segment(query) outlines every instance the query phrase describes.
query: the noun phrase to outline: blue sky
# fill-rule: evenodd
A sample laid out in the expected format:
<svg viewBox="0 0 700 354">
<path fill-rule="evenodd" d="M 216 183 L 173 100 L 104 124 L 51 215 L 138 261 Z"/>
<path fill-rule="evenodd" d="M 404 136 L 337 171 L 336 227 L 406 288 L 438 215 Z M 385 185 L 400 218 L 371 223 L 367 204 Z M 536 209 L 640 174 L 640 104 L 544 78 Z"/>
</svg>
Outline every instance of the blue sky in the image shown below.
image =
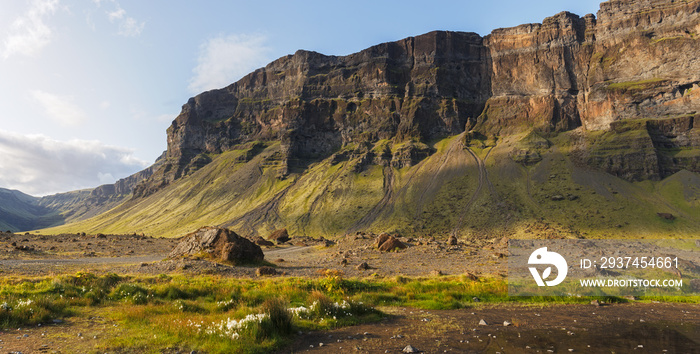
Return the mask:
<svg viewBox="0 0 700 354">
<path fill-rule="evenodd" d="M 466 31 L 486 35 L 496 28 L 535 22 L 564 10 L 583 16 L 598 11 L 599 1 L 399 1 L 264 1 L 80 0 L 30 0 L 26 1 L 3 1 L 0 13 L 0 187 L 20 190 L 36 196 L 90 187 L 112 182 L 150 165 L 166 148 L 165 131 L 188 98 L 208 89 L 223 87 L 272 60 L 300 49 L 312 50 L 331 55 L 346 55 L 382 42 L 391 41 L 436 30 Z"/>
</svg>

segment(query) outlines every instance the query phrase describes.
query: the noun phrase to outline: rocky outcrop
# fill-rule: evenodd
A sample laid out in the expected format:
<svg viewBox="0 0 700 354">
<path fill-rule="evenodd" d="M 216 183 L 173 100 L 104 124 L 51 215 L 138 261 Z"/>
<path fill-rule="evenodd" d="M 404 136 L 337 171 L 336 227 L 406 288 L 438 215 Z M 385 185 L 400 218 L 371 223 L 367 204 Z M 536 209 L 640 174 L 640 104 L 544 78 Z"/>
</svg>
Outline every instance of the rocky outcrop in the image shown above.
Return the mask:
<svg viewBox="0 0 700 354">
<path fill-rule="evenodd" d="M 402 242 L 395 236 L 387 233 L 382 233 L 376 237 L 374 241 L 374 247 L 383 252 L 387 252 L 394 251 L 400 249 L 404 249 L 408 246 Z"/>
<path fill-rule="evenodd" d="M 472 33 L 432 32 L 424 35 L 375 46 L 358 53 L 342 57 L 328 56 L 313 52 L 303 51 L 279 59 L 223 89 L 208 91 L 190 99 L 168 129 L 168 147 L 166 161 L 157 174 L 135 192 L 136 197 L 151 194 L 176 179 L 196 171 L 201 166 L 201 156 L 219 153 L 251 141 L 279 141 L 282 147 L 278 162 L 281 178 L 289 173 L 290 168 L 311 160 L 328 157 L 337 152 L 369 143 L 366 155 L 374 143 L 385 139 L 401 143 L 407 140 L 425 141 L 462 132 L 468 119 L 478 115 L 489 95 L 486 65 L 486 53 L 481 37 Z M 398 167 L 414 164 L 427 154 L 426 148 L 415 146 L 391 158 L 390 163 Z M 375 156 L 367 155 L 367 163 L 371 163 Z"/>
<path fill-rule="evenodd" d="M 211 227 L 204 227 L 184 237 L 167 257 L 172 258 L 176 258 L 186 256 L 203 256 L 218 261 L 229 262 L 236 265 L 254 262 L 258 262 L 264 260 L 264 255 L 260 247 L 249 240 L 238 235 L 234 232 L 226 229 Z"/>
<path fill-rule="evenodd" d="M 700 106 L 700 63 L 687 59 L 700 53 L 697 37 L 700 24 L 699 1 L 648 0 L 644 1 L 615 0 L 603 3 L 597 17 L 591 14 L 581 17 L 564 11 L 540 23 L 495 30 L 484 38 L 476 34 L 439 31 L 375 46 L 351 55 L 339 57 L 304 51 L 278 59 L 225 88 L 206 92 L 190 99 L 168 129 L 168 148 L 165 162 L 151 178 L 134 191 L 136 197 L 148 195 L 177 179 L 192 173 L 211 161 L 208 156 L 254 141 L 279 141 L 282 147 L 275 163 L 282 178 L 295 166 L 333 155 L 335 161 L 358 157 L 357 171 L 369 164 L 391 165 L 396 168 L 415 165 L 432 152 L 423 142 L 469 130 L 477 131 L 486 136 L 503 136 L 532 129 L 545 134 L 581 128 L 585 131 L 609 131 L 611 122 L 629 119 L 652 119 L 693 114 Z M 634 178 L 658 178 L 683 168 L 697 170 L 696 160 L 685 158 L 661 162 L 665 167 L 653 166 L 657 150 L 633 159 L 646 164 L 637 171 L 629 170 L 633 162 L 593 159 L 592 164 L 620 176 Z M 524 149 L 515 157 L 529 164 L 538 162 L 537 152 Z M 687 142 L 695 149 L 700 147 L 694 139 Z M 635 139 L 635 148 L 644 142 Z"/>
<path fill-rule="evenodd" d="M 286 228 L 284 228 L 275 231 L 269 235 L 267 239 L 270 241 L 273 241 L 278 244 L 286 242 L 290 240 L 290 238 L 288 232 Z"/>
<path fill-rule="evenodd" d="M 131 194 L 138 184 L 152 176 L 155 171 L 163 164 L 166 153 L 165 151 L 161 156 L 157 158 L 154 164 L 147 168 L 125 178 L 120 179 L 113 184 L 106 184 L 97 187 L 91 191 L 90 196 L 95 202 L 100 203 L 111 199 L 120 198 Z"/>
</svg>

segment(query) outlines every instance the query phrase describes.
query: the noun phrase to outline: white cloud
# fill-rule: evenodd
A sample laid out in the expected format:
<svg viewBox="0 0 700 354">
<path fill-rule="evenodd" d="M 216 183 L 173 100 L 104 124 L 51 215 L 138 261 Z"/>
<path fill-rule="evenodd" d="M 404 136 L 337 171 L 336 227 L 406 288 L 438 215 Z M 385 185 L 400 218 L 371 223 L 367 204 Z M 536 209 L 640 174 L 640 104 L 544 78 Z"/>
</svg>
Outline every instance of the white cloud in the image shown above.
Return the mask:
<svg viewBox="0 0 700 354">
<path fill-rule="evenodd" d="M 74 140 L 66 141 L 57 141 L 42 135 L 23 135 L 0 130 L 0 187 L 19 190 L 36 196 L 93 187 L 106 183 L 112 183 L 118 178 L 125 177 L 147 167 L 148 163 L 135 157 L 131 149 L 106 145 L 97 141 Z"/>
<path fill-rule="evenodd" d="M 119 7 L 115 10 L 107 13 L 110 21 L 113 22 L 117 20 L 123 19 L 126 14 L 126 11 L 123 9 Z"/>
<path fill-rule="evenodd" d="M 145 26 L 145 21 L 138 22 L 135 18 L 127 16 L 127 12 L 117 3 L 115 3 L 116 8 L 112 11 L 107 11 L 107 15 L 110 22 L 118 24 L 119 29 L 118 34 L 126 37 L 130 37 L 139 36 L 143 30 Z"/>
<path fill-rule="evenodd" d="M 53 14 L 58 6 L 60 0 L 34 0 L 26 14 L 15 19 L 11 26 L 10 34 L 3 40 L 3 51 L 2 55 L 6 59 L 15 54 L 20 54 L 30 56 L 35 54 L 50 42 L 53 34 L 52 30 L 45 22 L 46 17 Z"/>
<path fill-rule="evenodd" d="M 31 93 L 34 99 L 38 101 L 44 109 L 49 118 L 51 118 L 60 124 L 66 126 L 74 126 L 84 122 L 87 118 L 86 114 L 74 103 L 72 97 L 60 96 L 38 90 L 33 90 Z"/>
<path fill-rule="evenodd" d="M 194 76 L 190 81 L 189 88 L 191 92 L 196 93 L 225 86 L 239 79 L 255 69 L 264 65 L 269 61 L 268 54 L 270 50 L 266 45 L 266 37 L 259 35 L 229 35 L 212 38 L 201 45 L 197 66 L 193 70 Z"/>
</svg>

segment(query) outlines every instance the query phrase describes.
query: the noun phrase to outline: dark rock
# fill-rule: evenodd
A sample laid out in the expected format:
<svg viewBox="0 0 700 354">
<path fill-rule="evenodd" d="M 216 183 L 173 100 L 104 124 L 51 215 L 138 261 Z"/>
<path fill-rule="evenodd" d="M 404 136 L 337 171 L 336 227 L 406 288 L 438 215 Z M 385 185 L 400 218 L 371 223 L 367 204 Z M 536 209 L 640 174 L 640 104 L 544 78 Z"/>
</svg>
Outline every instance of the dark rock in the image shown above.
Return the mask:
<svg viewBox="0 0 700 354">
<path fill-rule="evenodd" d="M 448 239 L 448 245 L 452 245 L 453 246 L 458 244 L 458 240 L 456 236 L 454 235 L 450 235 L 450 237 Z"/>
<path fill-rule="evenodd" d="M 388 233 L 381 233 L 375 240 L 374 244 L 375 248 L 378 248 L 391 237 L 390 236 Z"/>
<path fill-rule="evenodd" d="M 657 215 L 662 218 L 668 220 L 674 220 L 675 218 L 675 216 L 673 214 L 669 213 L 664 213 L 658 212 Z"/>
<path fill-rule="evenodd" d="M 290 238 L 286 228 L 284 228 L 275 231 L 269 235 L 267 239 L 271 241 L 273 241 L 278 244 L 286 242 L 290 240 Z"/>
<path fill-rule="evenodd" d="M 241 264 L 261 261 L 264 259 L 264 255 L 260 247 L 249 240 L 238 235 L 234 232 L 226 229 L 211 227 L 204 227 L 182 238 L 182 239 L 169 255 L 168 258 L 177 258 L 187 256 L 198 256 L 202 255 L 215 260 L 230 262 L 237 265 Z"/>
<path fill-rule="evenodd" d="M 471 273 L 467 273 L 465 274 L 467 278 L 473 281 L 479 280 L 477 279 L 479 278 L 475 275 Z"/>
<path fill-rule="evenodd" d="M 277 275 L 278 273 L 275 268 L 267 266 L 263 266 L 256 269 L 256 275 L 259 276 L 268 276 Z"/>
<path fill-rule="evenodd" d="M 358 271 L 359 270 L 365 270 L 370 269 L 370 267 L 367 262 L 362 262 L 356 267 Z"/>
<path fill-rule="evenodd" d="M 406 245 L 391 235 L 389 238 L 378 247 L 379 250 L 383 252 L 388 252 L 400 249 L 405 249 Z"/>
</svg>

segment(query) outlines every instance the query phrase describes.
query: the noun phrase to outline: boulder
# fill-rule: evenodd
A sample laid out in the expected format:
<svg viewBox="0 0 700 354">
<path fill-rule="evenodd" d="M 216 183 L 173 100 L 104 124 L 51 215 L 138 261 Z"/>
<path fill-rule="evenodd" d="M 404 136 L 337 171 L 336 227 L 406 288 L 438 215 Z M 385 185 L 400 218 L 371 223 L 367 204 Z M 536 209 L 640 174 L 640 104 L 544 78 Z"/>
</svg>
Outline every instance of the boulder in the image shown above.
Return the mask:
<svg viewBox="0 0 700 354">
<path fill-rule="evenodd" d="M 382 233 L 375 239 L 375 243 L 374 244 L 376 248 L 378 248 L 386 241 L 390 238 L 390 235 L 387 233 Z"/>
<path fill-rule="evenodd" d="M 448 239 L 448 244 L 453 246 L 458 244 L 458 240 L 456 236 L 454 235 L 450 235 L 450 237 Z"/>
<path fill-rule="evenodd" d="M 406 245 L 394 237 L 393 236 L 389 236 L 389 238 L 378 247 L 379 250 L 383 252 L 388 252 L 393 251 L 399 249 L 405 249 Z"/>
<path fill-rule="evenodd" d="M 241 264 L 261 261 L 264 259 L 264 255 L 260 247 L 249 240 L 238 235 L 234 232 L 228 229 L 212 227 L 204 227 L 183 237 L 170 254 L 168 258 L 175 258 L 189 256 L 203 256 L 214 260 L 228 262 L 232 263 L 236 265 Z"/>
<path fill-rule="evenodd" d="M 274 231 L 272 234 L 269 235 L 267 239 L 271 241 L 273 241 L 278 244 L 286 242 L 290 240 L 290 238 L 288 232 L 286 228 L 285 228 Z"/>
</svg>

